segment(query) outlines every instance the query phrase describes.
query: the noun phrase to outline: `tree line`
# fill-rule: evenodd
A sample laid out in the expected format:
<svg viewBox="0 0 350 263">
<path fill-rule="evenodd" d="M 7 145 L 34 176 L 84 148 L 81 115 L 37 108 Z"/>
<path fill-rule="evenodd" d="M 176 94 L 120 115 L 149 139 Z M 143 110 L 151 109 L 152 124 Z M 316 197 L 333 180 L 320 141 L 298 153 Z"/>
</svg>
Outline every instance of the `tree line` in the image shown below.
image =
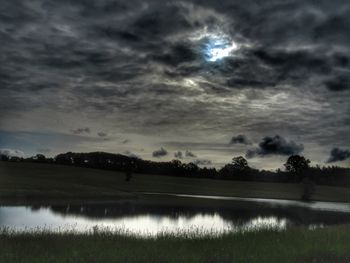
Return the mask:
<svg viewBox="0 0 350 263">
<path fill-rule="evenodd" d="M 293 155 L 288 158 L 284 165 L 284 169 L 278 169 L 274 171 L 264 170 L 260 170 L 250 167 L 247 160 L 243 156 L 234 157 L 231 163 L 225 165 L 219 169 L 214 168 L 200 167 L 194 163 L 183 163 L 179 160 L 174 160 L 167 162 L 158 162 L 131 157 L 125 155 L 100 152 L 78 153 L 69 152 L 56 155 L 54 158 L 48 158 L 41 154 L 29 158 L 9 157 L 1 154 L 0 158 L 2 161 L 21 162 L 29 162 L 46 163 L 66 165 L 125 172 L 127 181 L 132 180 L 133 175 L 138 173 L 171 176 L 231 180 L 266 182 L 293 183 L 299 183 L 307 180 L 313 183 L 322 185 L 343 186 L 350 186 L 350 169 L 334 166 L 310 166 L 310 160 L 300 155 Z"/>
</svg>

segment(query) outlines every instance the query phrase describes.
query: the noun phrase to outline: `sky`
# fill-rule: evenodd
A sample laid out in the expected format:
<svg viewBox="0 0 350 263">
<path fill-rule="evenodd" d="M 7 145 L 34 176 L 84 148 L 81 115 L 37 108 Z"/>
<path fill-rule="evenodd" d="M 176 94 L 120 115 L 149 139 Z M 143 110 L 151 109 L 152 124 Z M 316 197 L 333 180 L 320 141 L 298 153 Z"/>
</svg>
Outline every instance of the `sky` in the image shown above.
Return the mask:
<svg viewBox="0 0 350 263">
<path fill-rule="evenodd" d="M 203 165 L 219 167 L 240 155 L 246 157 L 251 166 L 262 169 L 274 169 L 282 167 L 289 155 L 300 154 L 312 160 L 314 164 L 350 167 L 350 15 L 350 4 L 349 0 L 319 1 L 297 0 L 242 1 L 234 0 L 173 1 L 105 0 L 93 1 L 75 0 L 3 0 L 0 7 L 0 152 L 28 156 L 40 153 L 50 156 L 69 151 L 79 152 L 102 151 L 129 155 L 151 160 L 166 161 L 174 159 Z"/>
</svg>

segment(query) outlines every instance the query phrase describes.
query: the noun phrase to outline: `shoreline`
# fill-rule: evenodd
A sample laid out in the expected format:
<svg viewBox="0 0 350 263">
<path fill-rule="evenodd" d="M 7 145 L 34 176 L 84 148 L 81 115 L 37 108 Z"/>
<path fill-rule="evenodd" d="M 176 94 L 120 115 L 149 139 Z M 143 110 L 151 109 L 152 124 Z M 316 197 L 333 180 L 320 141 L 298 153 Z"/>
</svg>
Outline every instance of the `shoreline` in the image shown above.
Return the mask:
<svg viewBox="0 0 350 263">
<path fill-rule="evenodd" d="M 296 205 L 301 206 L 302 203 L 306 207 L 316 203 L 347 205 L 350 206 L 350 202 L 330 200 L 312 200 L 307 202 L 299 199 L 276 198 L 272 198 L 252 196 L 234 196 L 212 195 L 205 195 L 181 193 L 157 192 L 124 192 L 119 195 L 83 196 L 44 196 L 40 195 L 36 196 L 20 196 L 12 197 L 10 196 L 0 197 L 0 206 L 33 206 L 40 205 L 44 206 L 57 205 L 89 205 L 118 204 L 128 202 L 150 202 L 166 204 L 168 201 L 170 206 L 175 201 L 182 200 L 186 200 L 190 203 L 201 203 L 205 202 L 214 203 L 225 204 L 241 202 L 246 203 L 256 202 L 263 203 L 272 203 L 284 205 Z"/>
</svg>

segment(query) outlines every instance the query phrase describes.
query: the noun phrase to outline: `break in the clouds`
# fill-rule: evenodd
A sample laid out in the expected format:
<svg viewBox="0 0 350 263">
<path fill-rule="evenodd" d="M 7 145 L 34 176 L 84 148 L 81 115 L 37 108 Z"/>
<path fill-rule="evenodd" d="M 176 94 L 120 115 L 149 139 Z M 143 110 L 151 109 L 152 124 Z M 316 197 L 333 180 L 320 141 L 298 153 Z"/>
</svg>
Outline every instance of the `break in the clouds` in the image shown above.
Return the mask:
<svg viewBox="0 0 350 263">
<path fill-rule="evenodd" d="M 328 163 L 339 162 L 337 161 L 342 161 L 346 160 L 350 158 L 350 151 L 348 150 L 341 149 L 337 148 L 333 148 L 330 153 L 330 155 L 327 161 Z"/>
<path fill-rule="evenodd" d="M 288 141 L 288 140 L 278 135 L 271 137 L 267 136 L 262 139 L 257 148 L 248 150 L 246 154 L 247 158 L 252 158 L 256 156 L 277 155 L 283 155 L 287 156 L 291 155 L 300 154 L 304 149 L 304 148 L 303 144 L 299 144 L 291 140 Z"/>
<path fill-rule="evenodd" d="M 350 63 L 350 2 L 345 0 L 321 1 L 301 0 L 242 1 L 234 0 L 152 1 L 130 0 L 71 1 L 39 0 L 2 0 L 0 7 L 0 132 L 8 134 L 9 141 L 0 141 L 0 147 L 24 149 L 30 153 L 39 148 L 52 148 L 51 155 L 66 150 L 123 152 L 129 149 L 144 158 L 153 158 L 152 151 L 171 141 L 211 159 L 216 166 L 230 160 L 232 156 L 245 154 L 244 144 L 227 145 L 233 134 L 243 134 L 253 142 L 272 134 L 279 134 L 302 143 L 309 158 L 320 163 L 328 158 L 328 149 L 334 146 L 350 147 L 349 131 Z M 108 140 L 94 140 L 92 132 L 108 131 Z M 14 136 L 19 133 L 36 133 L 35 140 L 30 141 Z M 166 149 L 174 153 L 180 148 L 175 145 Z M 265 167 L 264 160 L 256 160 L 256 166 Z M 122 143 L 125 138 L 130 138 L 129 144 Z M 264 149 L 255 156 L 264 156 Z M 69 136 L 69 144 L 62 139 Z M 275 167 L 281 166 L 275 158 Z M 193 149 L 190 144 L 199 146 Z"/>
</svg>

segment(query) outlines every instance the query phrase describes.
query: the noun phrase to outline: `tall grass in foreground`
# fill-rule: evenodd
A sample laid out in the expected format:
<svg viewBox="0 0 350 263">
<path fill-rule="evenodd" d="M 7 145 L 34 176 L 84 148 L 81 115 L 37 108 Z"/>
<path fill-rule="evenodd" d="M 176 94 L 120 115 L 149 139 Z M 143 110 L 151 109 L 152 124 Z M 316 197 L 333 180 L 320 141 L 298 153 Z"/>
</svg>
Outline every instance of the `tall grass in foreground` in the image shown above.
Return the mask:
<svg viewBox="0 0 350 263">
<path fill-rule="evenodd" d="M 2 229 L 0 235 L 0 262 L 12 263 L 16 262 L 35 263 L 49 262 L 53 263 L 70 262 L 74 263 L 87 262 L 95 262 L 108 263 L 121 262 L 125 263 L 132 262 L 205 262 L 218 262 L 222 263 L 229 262 L 253 262 L 265 263 L 278 262 L 315 262 L 319 263 L 328 262 L 350 263 L 350 226 L 338 226 L 312 230 L 301 228 L 289 229 L 285 231 L 265 230 L 249 232 L 230 233 L 215 237 L 208 235 L 196 237 L 190 235 L 177 236 L 164 234 L 153 238 L 145 238 L 125 235 L 125 233 L 115 233 L 100 231 L 93 231 L 82 234 L 77 234 L 73 232 L 57 233 L 50 233 L 39 230 L 29 233 L 15 233 L 8 229 Z"/>
</svg>

